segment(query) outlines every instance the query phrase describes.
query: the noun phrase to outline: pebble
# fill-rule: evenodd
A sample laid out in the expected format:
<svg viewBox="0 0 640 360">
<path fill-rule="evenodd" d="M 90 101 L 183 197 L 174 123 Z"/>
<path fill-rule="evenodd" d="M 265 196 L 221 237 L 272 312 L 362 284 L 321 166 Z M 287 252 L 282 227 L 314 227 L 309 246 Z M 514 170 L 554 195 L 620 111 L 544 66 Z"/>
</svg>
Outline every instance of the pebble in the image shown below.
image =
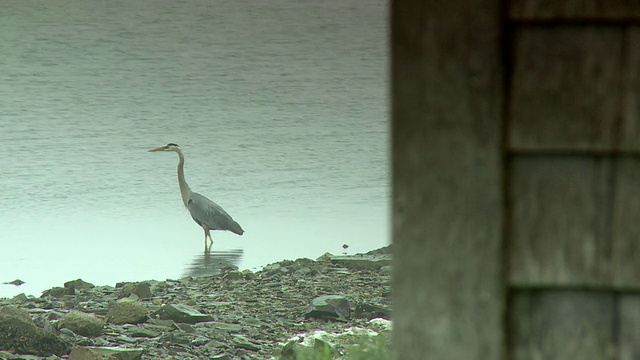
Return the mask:
<svg viewBox="0 0 640 360">
<path fill-rule="evenodd" d="M 67 282 L 62 286 L 45 291 L 41 297 L 19 295 L 11 299 L 0 299 L 0 315 L 4 308 L 10 307 L 21 311 L 8 311 L 28 323 L 30 328 L 57 347 L 49 349 L 38 348 L 37 355 L 29 355 L 29 359 L 179 359 L 268 359 L 281 354 L 287 341 L 297 334 L 312 331 L 340 332 L 352 327 L 381 330 L 380 324 L 368 322 L 372 316 L 390 317 L 390 289 L 388 268 L 381 271 L 380 265 L 388 266 L 388 252 L 384 252 L 384 261 L 373 259 L 371 264 L 362 263 L 372 256 L 360 256 L 352 262 L 326 254 L 317 261 L 309 259 L 288 260 L 265 266 L 262 270 L 255 272 L 233 268 L 223 269 L 221 274 L 162 281 L 153 280 L 134 283 L 120 283 L 115 286 L 96 286 L 80 279 Z M 331 316 L 308 316 L 318 298 L 338 306 Z M 93 324 L 98 326 L 88 332 L 78 327 L 71 329 L 68 320 L 79 314 L 98 321 Z M 23 358 L 27 355 L 12 354 L 8 343 L 0 339 L 0 358 Z M 132 316 L 127 320 L 116 320 L 113 310 L 125 306 Z M 357 308 L 360 318 L 353 316 Z"/>
</svg>

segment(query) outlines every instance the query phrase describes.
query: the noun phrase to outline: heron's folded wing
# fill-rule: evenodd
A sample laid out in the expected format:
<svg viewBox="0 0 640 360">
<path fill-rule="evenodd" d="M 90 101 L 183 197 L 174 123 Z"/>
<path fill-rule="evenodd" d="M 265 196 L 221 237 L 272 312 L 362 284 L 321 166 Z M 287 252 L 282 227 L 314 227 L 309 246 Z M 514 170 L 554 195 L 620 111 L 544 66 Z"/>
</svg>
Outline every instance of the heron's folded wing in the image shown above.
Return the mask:
<svg viewBox="0 0 640 360">
<path fill-rule="evenodd" d="M 232 218 L 222 207 L 205 197 L 197 193 L 192 193 L 192 194 L 188 202 L 188 209 L 194 220 L 200 224 L 205 224 L 212 230 L 229 230 L 238 233 L 238 231 L 243 232 L 239 225 Z"/>
</svg>

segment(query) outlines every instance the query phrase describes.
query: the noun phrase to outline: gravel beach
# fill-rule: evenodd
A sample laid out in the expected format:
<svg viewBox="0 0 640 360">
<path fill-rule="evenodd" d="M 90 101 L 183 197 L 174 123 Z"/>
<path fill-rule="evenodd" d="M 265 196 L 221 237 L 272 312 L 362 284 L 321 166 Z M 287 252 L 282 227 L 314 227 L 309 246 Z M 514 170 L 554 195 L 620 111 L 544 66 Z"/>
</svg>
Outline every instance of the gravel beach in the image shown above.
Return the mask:
<svg viewBox="0 0 640 360">
<path fill-rule="evenodd" d="M 390 332 L 390 307 L 391 248 L 387 247 L 364 254 L 341 256 L 326 254 L 315 260 L 301 259 L 270 264 L 257 272 L 230 267 L 222 269 L 219 274 L 162 281 L 153 280 L 134 283 L 120 283 L 113 286 L 96 286 L 79 279 L 45 291 L 41 297 L 19 295 L 11 299 L 0 299 L 0 359 L 263 359 L 296 358 L 296 348 L 313 344 L 309 339 L 322 338 L 317 342 L 330 346 L 335 358 L 349 358 L 347 340 L 340 340 L 340 336 L 373 335 Z"/>
</svg>

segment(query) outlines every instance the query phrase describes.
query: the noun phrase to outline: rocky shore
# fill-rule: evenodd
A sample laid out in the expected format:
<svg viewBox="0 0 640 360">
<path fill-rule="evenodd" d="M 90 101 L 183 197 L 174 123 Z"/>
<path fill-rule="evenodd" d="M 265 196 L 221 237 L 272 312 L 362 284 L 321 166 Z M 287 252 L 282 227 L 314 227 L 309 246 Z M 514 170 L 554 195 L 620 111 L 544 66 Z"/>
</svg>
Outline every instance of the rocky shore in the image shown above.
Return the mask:
<svg viewBox="0 0 640 360">
<path fill-rule="evenodd" d="M 350 349 L 357 347 L 364 337 L 377 337 L 390 331 L 390 275 L 391 251 L 389 247 L 363 254 L 346 256 L 324 255 L 316 260 L 302 259 L 271 264 L 256 272 L 229 267 L 214 276 L 190 277 L 175 280 L 120 283 L 115 286 L 96 286 L 79 279 L 46 291 L 38 298 L 22 294 L 10 299 L 0 299 L 0 359 L 282 359 L 301 359 L 307 345 L 329 356 L 323 358 L 350 358 Z"/>
</svg>

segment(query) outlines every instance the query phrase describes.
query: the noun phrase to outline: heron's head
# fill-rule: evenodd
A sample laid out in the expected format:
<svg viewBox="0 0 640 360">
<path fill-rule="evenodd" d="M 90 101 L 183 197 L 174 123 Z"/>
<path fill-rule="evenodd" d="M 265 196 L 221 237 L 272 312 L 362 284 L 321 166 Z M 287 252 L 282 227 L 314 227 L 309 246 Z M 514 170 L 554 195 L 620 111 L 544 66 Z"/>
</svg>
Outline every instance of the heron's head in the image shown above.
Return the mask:
<svg viewBox="0 0 640 360">
<path fill-rule="evenodd" d="M 181 149 L 177 144 L 173 143 L 169 143 L 166 145 L 151 149 L 148 150 L 148 152 L 167 151 L 173 151 L 177 152 L 181 150 Z"/>
</svg>

